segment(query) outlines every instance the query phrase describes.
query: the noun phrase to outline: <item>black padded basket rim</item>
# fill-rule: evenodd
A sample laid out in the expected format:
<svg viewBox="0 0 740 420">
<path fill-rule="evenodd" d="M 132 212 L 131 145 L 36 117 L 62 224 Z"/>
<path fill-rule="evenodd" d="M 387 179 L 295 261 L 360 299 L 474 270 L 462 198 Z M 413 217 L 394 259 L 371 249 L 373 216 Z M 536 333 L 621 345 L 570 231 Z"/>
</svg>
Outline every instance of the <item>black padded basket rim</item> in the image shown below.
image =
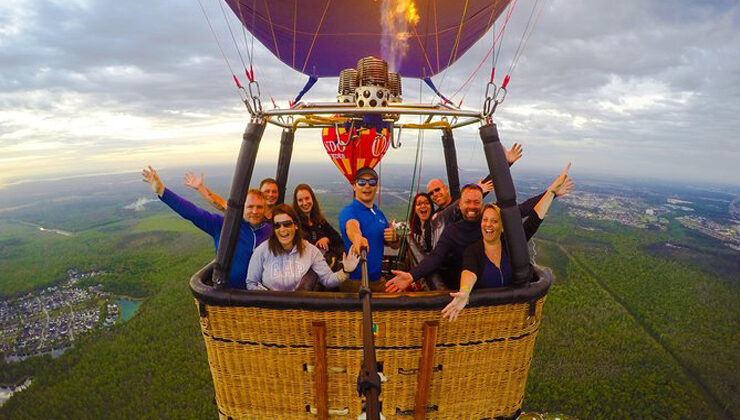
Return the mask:
<svg viewBox="0 0 740 420">
<path fill-rule="evenodd" d="M 190 288 L 195 298 L 201 303 L 213 306 L 228 307 L 255 307 L 271 309 L 294 309 L 324 311 L 342 310 L 361 311 L 363 307 L 356 293 L 299 291 L 295 292 L 253 291 L 211 287 L 210 282 L 213 269 L 213 261 L 191 276 Z M 522 286 L 476 290 L 471 295 L 467 307 L 492 306 L 519 303 L 531 303 L 546 295 L 553 281 L 551 270 L 533 266 L 535 280 Z M 451 301 L 449 291 L 434 291 L 432 292 L 398 293 L 374 293 L 372 303 L 374 311 L 407 310 L 421 310 L 442 309 Z"/>
</svg>

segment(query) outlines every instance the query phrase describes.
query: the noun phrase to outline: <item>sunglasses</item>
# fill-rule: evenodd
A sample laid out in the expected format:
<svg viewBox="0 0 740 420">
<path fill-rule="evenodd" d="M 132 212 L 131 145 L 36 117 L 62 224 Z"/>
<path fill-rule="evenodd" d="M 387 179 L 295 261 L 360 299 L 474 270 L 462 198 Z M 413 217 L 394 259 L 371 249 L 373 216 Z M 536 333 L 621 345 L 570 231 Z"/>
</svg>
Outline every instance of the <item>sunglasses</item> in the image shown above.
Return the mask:
<svg viewBox="0 0 740 420">
<path fill-rule="evenodd" d="M 442 187 L 439 187 L 435 188 L 429 191 L 430 195 L 431 194 L 437 193 L 441 191 Z"/>
<path fill-rule="evenodd" d="M 372 187 L 376 186 L 378 181 L 376 178 L 366 179 L 361 179 L 363 178 L 356 180 L 356 184 L 361 187 L 366 185 L 367 184 Z"/>
<path fill-rule="evenodd" d="M 290 220 L 286 220 L 288 221 L 277 222 L 273 222 L 273 225 L 274 229 L 278 229 L 282 227 L 287 228 L 294 226 L 294 221 Z"/>
</svg>

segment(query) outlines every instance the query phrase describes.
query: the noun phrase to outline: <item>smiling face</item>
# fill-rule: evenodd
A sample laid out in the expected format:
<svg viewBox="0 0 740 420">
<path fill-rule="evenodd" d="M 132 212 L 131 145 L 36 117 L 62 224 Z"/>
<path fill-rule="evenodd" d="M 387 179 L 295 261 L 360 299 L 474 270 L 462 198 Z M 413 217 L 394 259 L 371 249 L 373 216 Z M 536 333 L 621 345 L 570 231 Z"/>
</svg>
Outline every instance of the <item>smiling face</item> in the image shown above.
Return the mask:
<svg viewBox="0 0 740 420">
<path fill-rule="evenodd" d="M 376 178 L 369 174 L 363 175 L 353 184 L 353 189 L 355 193 L 355 197 L 362 203 L 369 207 L 371 207 L 374 201 L 375 196 L 377 191 L 377 178 Z M 370 180 L 375 180 L 376 185 L 370 185 Z M 359 184 L 364 183 L 364 186 Z"/>
<path fill-rule="evenodd" d="M 296 192 L 296 200 L 298 207 L 302 213 L 308 217 L 309 216 L 314 204 L 311 195 L 308 190 L 302 189 Z"/>
<path fill-rule="evenodd" d="M 260 190 L 264 195 L 267 206 L 272 207 L 276 204 L 279 196 L 278 187 L 276 183 L 268 182 L 263 184 L 260 188 Z"/>
<path fill-rule="evenodd" d="M 294 244 L 294 240 L 297 228 L 296 221 L 291 218 L 288 214 L 282 213 L 273 217 L 273 234 L 277 237 L 278 241 L 283 248 L 283 249 L 288 250 L 292 248 Z"/>
<path fill-rule="evenodd" d="M 265 200 L 257 195 L 252 194 L 248 194 L 246 199 L 243 216 L 246 221 L 251 225 L 255 227 L 262 223 L 264 219 L 265 209 Z"/>
<path fill-rule="evenodd" d="M 427 192 L 437 206 L 442 207 L 448 205 L 451 201 L 451 197 L 448 188 L 441 180 L 435 179 L 429 182 L 427 186 Z"/>
<path fill-rule="evenodd" d="M 459 203 L 459 205 L 463 218 L 468 221 L 474 221 L 479 219 L 482 208 L 483 197 L 481 191 L 476 189 L 470 188 L 472 189 L 465 189 L 462 194 Z"/>
<path fill-rule="evenodd" d="M 427 197 L 420 195 L 415 201 L 414 209 L 418 218 L 423 222 L 425 222 L 429 220 L 431 216 L 431 204 Z"/>
<path fill-rule="evenodd" d="M 492 243 L 500 239 L 500 237 L 502 230 L 502 226 L 500 218 L 500 210 L 496 207 L 486 207 L 483 213 L 481 221 L 481 231 L 484 242 L 488 243 Z"/>
</svg>

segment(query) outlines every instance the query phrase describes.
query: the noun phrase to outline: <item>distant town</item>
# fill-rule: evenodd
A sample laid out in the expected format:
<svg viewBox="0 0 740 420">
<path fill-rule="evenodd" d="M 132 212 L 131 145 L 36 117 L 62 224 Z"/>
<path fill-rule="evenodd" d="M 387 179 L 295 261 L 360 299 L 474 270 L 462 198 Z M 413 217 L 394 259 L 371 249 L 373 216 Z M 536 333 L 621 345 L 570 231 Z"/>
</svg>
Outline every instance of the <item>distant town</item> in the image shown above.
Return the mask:
<svg viewBox="0 0 740 420">
<path fill-rule="evenodd" d="M 740 251 L 740 221 L 733 219 L 723 222 L 709 219 L 705 217 L 693 214 L 694 210 L 691 206 L 692 202 L 668 197 L 664 203 L 656 205 L 652 205 L 639 198 L 622 196 L 611 194 L 603 194 L 578 191 L 562 199 L 568 204 L 568 215 L 596 220 L 611 221 L 641 229 L 666 229 L 670 222 L 669 215 L 687 228 L 700 232 L 719 240 L 732 249 Z"/>
<path fill-rule="evenodd" d="M 29 293 L 19 298 L 0 300 L 0 355 L 4 355 L 6 362 L 16 362 L 32 356 L 51 353 L 55 357 L 71 346 L 75 338 L 99 328 L 107 328 L 115 324 L 119 317 L 120 311 L 119 305 L 114 302 L 110 294 L 104 292 L 101 283 L 84 288 L 77 285 L 80 280 L 97 277 L 105 274 L 100 271 L 80 272 L 75 269 L 69 269 L 65 283 Z"/>
</svg>

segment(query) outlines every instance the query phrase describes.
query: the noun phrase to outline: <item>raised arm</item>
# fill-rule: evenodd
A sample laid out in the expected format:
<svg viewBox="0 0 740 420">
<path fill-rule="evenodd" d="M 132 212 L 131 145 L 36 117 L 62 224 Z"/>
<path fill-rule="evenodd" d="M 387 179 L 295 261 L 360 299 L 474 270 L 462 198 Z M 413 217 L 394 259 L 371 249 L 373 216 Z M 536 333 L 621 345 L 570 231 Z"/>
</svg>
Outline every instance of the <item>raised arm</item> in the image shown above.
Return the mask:
<svg viewBox="0 0 740 420">
<path fill-rule="evenodd" d="M 221 216 L 210 213 L 194 205 L 165 187 L 154 168 L 149 166 L 142 171 L 143 181 L 148 183 L 154 192 L 158 195 L 161 200 L 182 217 L 190 221 L 198 228 L 212 235 L 219 234 L 223 219 Z"/>
<path fill-rule="evenodd" d="M 544 219 L 554 198 L 569 194 L 575 184 L 572 179 L 568 177 L 567 173 L 571 166 L 569 162 L 566 167 L 548 188 L 547 192 L 544 195 L 534 207 L 534 212 L 538 215 L 540 219 Z"/>
<path fill-rule="evenodd" d="M 156 171 L 150 164 L 148 167 L 142 170 L 142 181 L 148 183 L 155 194 L 161 197 L 164 192 L 165 188 Z"/>
<path fill-rule="evenodd" d="M 204 184 L 204 175 L 201 173 L 200 177 L 196 177 L 194 173 L 190 172 L 187 172 L 184 177 L 184 181 L 185 185 L 197 191 L 206 202 L 219 211 L 224 212 L 226 208 L 226 202 L 218 195 L 209 190 Z"/>
<path fill-rule="evenodd" d="M 506 150 L 502 143 L 502 148 L 504 148 L 507 163 L 511 166 L 518 160 L 522 157 L 523 153 L 523 148 L 521 144 L 515 142 L 510 149 Z"/>
</svg>

